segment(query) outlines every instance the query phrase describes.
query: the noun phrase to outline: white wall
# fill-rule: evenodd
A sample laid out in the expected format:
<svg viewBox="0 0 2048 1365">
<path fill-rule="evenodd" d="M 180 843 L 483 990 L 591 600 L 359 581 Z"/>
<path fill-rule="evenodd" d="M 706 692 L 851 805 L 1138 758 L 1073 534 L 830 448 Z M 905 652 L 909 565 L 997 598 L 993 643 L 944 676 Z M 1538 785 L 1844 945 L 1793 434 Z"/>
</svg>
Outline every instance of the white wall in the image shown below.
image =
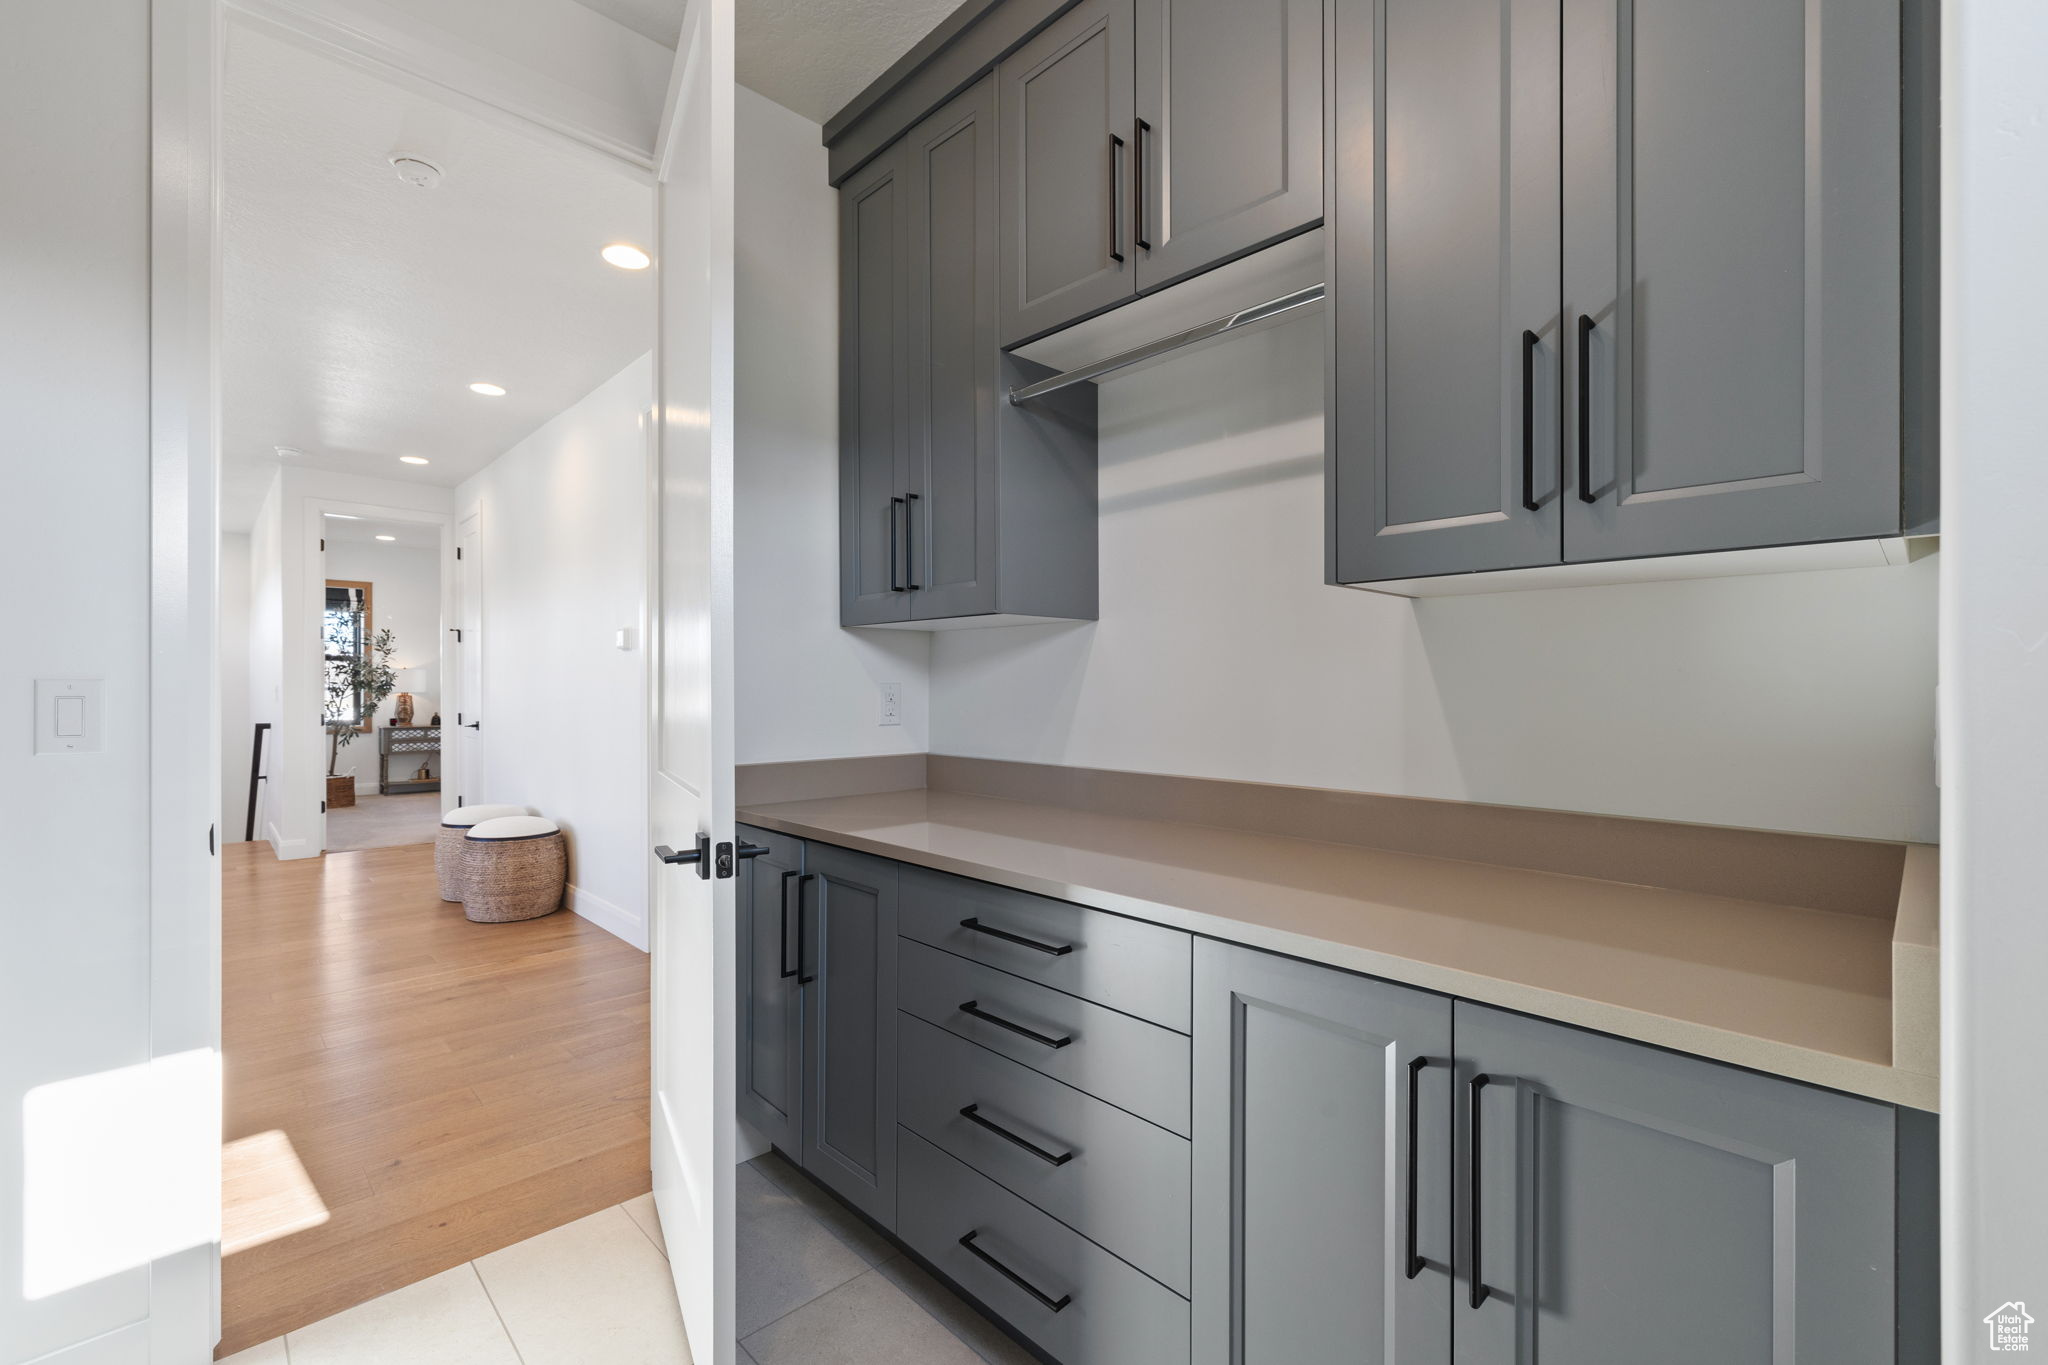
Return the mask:
<svg viewBox="0 0 2048 1365">
<path fill-rule="evenodd" d="M 283 709 L 283 492 L 281 475 L 274 475 L 248 535 L 246 669 L 247 732 L 252 733 L 255 722 L 268 722 L 272 728 L 265 735 L 263 770 L 267 779 L 259 785 L 255 836 L 279 851 L 285 839 L 278 827 L 285 803 L 277 775 L 281 769 L 278 747 Z M 223 767 L 224 788 L 235 768 Z M 245 783 L 248 766 L 246 756 L 239 770 Z"/>
<path fill-rule="evenodd" d="M 646 697 L 644 652 L 648 439 L 642 424 L 652 402 L 652 357 L 643 356 L 461 485 L 456 495 L 461 517 L 478 512 L 481 544 L 478 566 L 463 565 L 482 592 L 476 654 L 481 670 L 480 730 L 474 737 L 477 790 L 461 793 L 469 803 L 510 802 L 532 806 L 561 824 L 570 841 L 571 908 L 644 950 L 647 945 Z M 622 628 L 632 631 L 630 650 L 617 649 L 614 635 Z"/>
<path fill-rule="evenodd" d="M 2048 201 L 2048 10 L 2030 0 L 1976 0 L 1944 6 L 1942 416 L 1945 457 L 1942 670 L 1944 807 L 1942 1028 L 1944 1360 L 1986 1359 L 1984 1315 L 2012 1299 L 2031 1305 L 2033 1346 L 2048 1343 L 2048 1164 L 2042 1157 L 2048 1111 L 2040 1042 L 2048 1033 L 2048 917 L 2041 902 L 2048 877 L 2048 544 L 2041 531 L 2048 479 L 2041 434 L 2048 426 L 2048 340 L 2041 329 L 2048 293 L 2041 243 Z"/>
<path fill-rule="evenodd" d="M 1321 318 L 1308 318 L 1182 355 L 1100 387 L 1101 621 L 1092 624 L 946 632 L 933 643 L 931 749 L 936 752 L 1888 838 L 1933 839 L 1933 644 L 1935 565 L 1409 601 L 1323 585 Z"/>
<path fill-rule="evenodd" d="M 737 95 L 738 188 L 736 248 L 736 472 L 735 476 L 736 758 L 743 763 L 924 751 L 927 745 L 930 638 L 921 632 L 845 631 L 839 625 L 837 196 L 828 183 L 820 126 L 743 87 Z M 902 688 L 902 724 L 879 726 L 880 690 L 891 683 Z"/>
<path fill-rule="evenodd" d="M 441 693 L 442 585 L 439 549 L 376 542 L 330 541 L 327 553 L 327 577 L 331 580 L 371 582 L 372 633 L 391 628 L 396 648 L 390 663 L 399 673 L 399 687 L 375 710 L 373 725 L 383 727 L 394 712 L 398 690 L 413 692 L 415 723 L 426 724 L 439 706 Z M 358 794 L 377 792 L 377 738 L 375 733 L 360 734 L 339 752 L 338 772 L 354 772 Z M 409 778 L 420 760 L 394 760 L 394 778 Z"/>
<path fill-rule="evenodd" d="M 250 703 L 250 642 L 251 536 L 247 533 L 224 533 L 220 536 L 219 667 L 221 706 L 221 841 L 241 842 L 246 825 L 252 725 Z"/>
</svg>

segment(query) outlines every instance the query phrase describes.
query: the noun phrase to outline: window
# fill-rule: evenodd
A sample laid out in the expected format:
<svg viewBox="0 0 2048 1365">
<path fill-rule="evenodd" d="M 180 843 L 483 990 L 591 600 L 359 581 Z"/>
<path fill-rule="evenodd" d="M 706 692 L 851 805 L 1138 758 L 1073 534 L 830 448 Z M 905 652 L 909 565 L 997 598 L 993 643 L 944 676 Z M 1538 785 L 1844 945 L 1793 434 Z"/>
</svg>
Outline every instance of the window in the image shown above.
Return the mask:
<svg viewBox="0 0 2048 1365">
<path fill-rule="evenodd" d="M 350 684 L 352 666 L 364 656 L 371 636 L 371 583 L 330 580 L 326 584 L 322 629 L 326 676 L 324 713 L 327 724 L 343 724 L 362 732 L 371 730 L 372 717 L 367 713 L 362 692 Z"/>
</svg>

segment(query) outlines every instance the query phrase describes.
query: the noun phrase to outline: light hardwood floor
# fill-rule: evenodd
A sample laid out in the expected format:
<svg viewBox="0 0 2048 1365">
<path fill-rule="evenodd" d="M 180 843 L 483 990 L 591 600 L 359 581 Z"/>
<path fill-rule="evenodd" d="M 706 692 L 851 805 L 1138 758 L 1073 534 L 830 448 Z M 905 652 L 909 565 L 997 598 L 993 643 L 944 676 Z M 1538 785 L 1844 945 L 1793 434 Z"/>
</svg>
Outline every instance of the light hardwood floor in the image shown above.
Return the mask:
<svg viewBox="0 0 2048 1365">
<path fill-rule="evenodd" d="M 520 924 L 474 925 L 436 895 L 431 845 L 397 846 L 280 863 L 261 842 L 227 846 L 223 871 L 223 1022 L 226 1088 L 222 1357 L 648 1191 L 648 958 L 568 911 Z"/>
</svg>

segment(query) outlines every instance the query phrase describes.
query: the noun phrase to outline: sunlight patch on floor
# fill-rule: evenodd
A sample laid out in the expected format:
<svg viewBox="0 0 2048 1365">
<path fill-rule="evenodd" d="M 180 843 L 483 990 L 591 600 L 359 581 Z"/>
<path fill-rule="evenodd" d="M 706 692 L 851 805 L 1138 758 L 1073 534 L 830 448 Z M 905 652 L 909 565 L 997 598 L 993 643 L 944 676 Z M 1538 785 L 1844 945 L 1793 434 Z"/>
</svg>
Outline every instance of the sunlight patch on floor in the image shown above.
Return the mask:
<svg viewBox="0 0 2048 1365">
<path fill-rule="evenodd" d="M 226 1257 L 324 1224 L 331 1215 L 284 1131 L 270 1130 L 225 1143 L 222 1149 L 222 1255 Z"/>
</svg>

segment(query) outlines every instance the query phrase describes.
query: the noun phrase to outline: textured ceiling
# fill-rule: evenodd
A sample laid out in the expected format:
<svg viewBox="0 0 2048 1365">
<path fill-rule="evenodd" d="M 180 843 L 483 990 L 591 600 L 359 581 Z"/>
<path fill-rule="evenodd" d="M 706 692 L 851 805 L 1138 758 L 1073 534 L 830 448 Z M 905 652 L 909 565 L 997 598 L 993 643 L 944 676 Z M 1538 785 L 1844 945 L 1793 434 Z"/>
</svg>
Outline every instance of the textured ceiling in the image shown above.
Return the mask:
<svg viewBox="0 0 2048 1365">
<path fill-rule="evenodd" d="M 686 0 L 577 0 L 580 4 L 643 36 L 673 49 L 680 35 Z"/>
<path fill-rule="evenodd" d="M 231 25 L 223 110 L 222 525 L 247 530 L 284 445 L 302 450 L 294 464 L 453 486 L 650 348 L 653 324 L 652 272 L 619 272 L 597 256 L 608 241 L 648 242 L 652 219 L 651 190 L 605 162 L 475 116 L 239 25 Z M 430 191 L 402 183 L 388 162 L 398 152 L 429 158 L 446 172 Z M 466 388 L 475 379 L 499 383 L 509 396 L 484 399 Z M 428 466 L 402 465 L 400 454 L 425 455 Z"/>
<path fill-rule="evenodd" d="M 738 0 L 736 62 L 738 82 L 817 123 L 826 121 L 957 8 L 961 0 Z"/>
</svg>

